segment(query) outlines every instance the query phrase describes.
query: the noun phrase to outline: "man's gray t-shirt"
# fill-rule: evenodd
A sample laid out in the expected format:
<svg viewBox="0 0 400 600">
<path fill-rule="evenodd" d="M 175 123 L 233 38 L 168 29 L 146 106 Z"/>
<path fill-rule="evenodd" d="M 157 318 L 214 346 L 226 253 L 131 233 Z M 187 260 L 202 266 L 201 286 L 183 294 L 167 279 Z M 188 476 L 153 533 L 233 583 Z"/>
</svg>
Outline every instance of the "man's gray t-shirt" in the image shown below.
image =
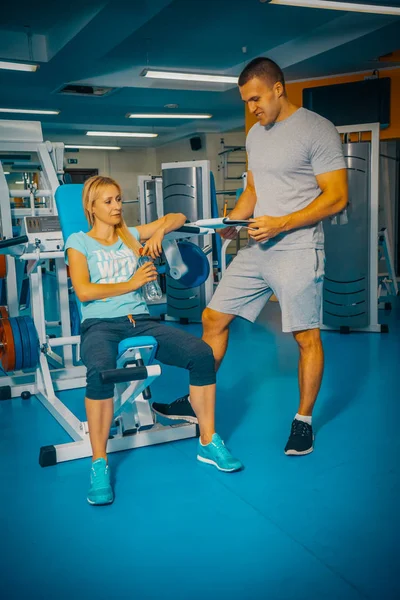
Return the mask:
<svg viewBox="0 0 400 600">
<path fill-rule="evenodd" d="M 303 209 L 322 193 L 314 176 L 340 169 L 346 168 L 340 136 L 332 123 L 314 112 L 300 108 L 289 117 L 268 127 L 264 127 L 258 123 L 251 128 L 246 138 L 246 147 L 248 155 L 248 168 L 253 174 L 257 198 L 254 216 L 283 216 Z M 277 249 L 314 248 L 323 248 L 324 242 L 322 223 L 283 233 L 262 245 Z"/>
</svg>

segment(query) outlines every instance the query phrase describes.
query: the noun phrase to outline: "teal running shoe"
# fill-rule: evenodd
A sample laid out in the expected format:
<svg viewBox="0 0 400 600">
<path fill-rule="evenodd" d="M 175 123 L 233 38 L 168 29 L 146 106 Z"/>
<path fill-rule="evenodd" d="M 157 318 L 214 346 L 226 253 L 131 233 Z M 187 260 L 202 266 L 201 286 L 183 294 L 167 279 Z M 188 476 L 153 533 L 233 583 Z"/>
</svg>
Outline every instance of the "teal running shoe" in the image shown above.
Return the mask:
<svg viewBox="0 0 400 600">
<path fill-rule="evenodd" d="M 110 480 L 110 472 L 108 464 L 104 458 L 100 458 L 93 462 L 92 464 L 90 480 L 91 485 L 88 493 L 87 500 L 91 505 L 102 505 L 111 504 L 114 499 L 114 495 Z"/>
<path fill-rule="evenodd" d="M 206 445 L 202 445 L 200 439 L 199 442 L 197 459 L 204 463 L 211 464 L 221 471 L 226 472 L 233 472 L 243 469 L 243 464 L 238 459 L 234 458 L 226 447 L 223 441 L 217 433 L 214 433 L 211 442 Z"/>
</svg>

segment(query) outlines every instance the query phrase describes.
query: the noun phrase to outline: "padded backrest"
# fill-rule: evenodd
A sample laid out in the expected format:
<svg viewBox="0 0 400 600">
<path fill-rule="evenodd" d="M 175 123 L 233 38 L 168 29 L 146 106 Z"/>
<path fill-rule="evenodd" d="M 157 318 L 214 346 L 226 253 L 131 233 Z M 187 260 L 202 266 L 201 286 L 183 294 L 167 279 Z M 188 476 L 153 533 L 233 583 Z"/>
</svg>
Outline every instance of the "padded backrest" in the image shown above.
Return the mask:
<svg viewBox="0 0 400 600">
<path fill-rule="evenodd" d="M 90 229 L 84 213 L 82 203 L 82 198 L 83 184 L 65 184 L 58 187 L 55 194 L 55 198 L 64 242 L 73 233 L 81 231 L 86 232 Z"/>
<path fill-rule="evenodd" d="M 86 232 L 90 229 L 83 210 L 82 199 L 83 184 L 65 184 L 58 187 L 55 194 L 55 199 L 64 242 L 73 233 L 81 231 Z M 74 316 L 74 308 L 73 303 L 75 302 L 81 317 L 81 304 L 78 298 L 74 295 L 70 300 L 70 304 L 71 322 L 73 330 L 73 334 L 77 334 L 79 327 L 78 321 Z"/>
</svg>

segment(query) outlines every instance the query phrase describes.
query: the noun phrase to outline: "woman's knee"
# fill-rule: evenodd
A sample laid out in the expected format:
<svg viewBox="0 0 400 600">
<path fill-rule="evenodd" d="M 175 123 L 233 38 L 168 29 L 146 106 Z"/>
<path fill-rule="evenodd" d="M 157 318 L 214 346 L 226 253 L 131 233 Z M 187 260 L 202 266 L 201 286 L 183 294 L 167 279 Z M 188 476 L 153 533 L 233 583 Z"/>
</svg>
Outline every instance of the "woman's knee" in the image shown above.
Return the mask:
<svg viewBox="0 0 400 600">
<path fill-rule="evenodd" d="M 212 349 L 208 344 L 199 339 L 199 343 L 193 356 L 189 363 L 190 379 L 191 385 L 207 385 L 215 383 L 216 378 L 215 361 Z"/>
<path fill-rule="evenodd" d="M 113 397 L 114 391 L 114 383 L 103 383 L 101 376 L 102 372 L 116 368 L 116 358 L 113 353 L 93 353 L 90 359 L 86 361 L 83 361 L 87 368 L 86 379 L 86 396 L 92 399 L 101 400 Z"/>
</svg>

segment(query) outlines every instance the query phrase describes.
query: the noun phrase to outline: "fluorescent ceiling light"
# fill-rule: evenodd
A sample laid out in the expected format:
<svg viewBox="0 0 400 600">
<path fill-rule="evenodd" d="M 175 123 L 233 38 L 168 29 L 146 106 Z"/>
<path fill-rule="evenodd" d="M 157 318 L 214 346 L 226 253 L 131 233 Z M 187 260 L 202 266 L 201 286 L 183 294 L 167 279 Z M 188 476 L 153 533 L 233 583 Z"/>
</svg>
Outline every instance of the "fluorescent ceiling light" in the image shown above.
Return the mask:
<svg viewBox="0 0 400 600">
<path fill-rule="evenodd" d="M 64 147 L 67 149 L 73 149 L 102 150 L 121 150 L 121 148 L 117 146 L 101 146 L 81 145 L 73 145 L 69 144 L 71 145 L 65 145 Z"/>
<path fill-rule="evenodd" d="M 143 133 L 121 132 L 97 131 L 89 131 L 85 134 L 89 136 L 108 137 L 124 137 L 147 138 L 153 138 L 158 136 L 158 134 L 152 133 Z"/>
<path fill-rule="evenodd" d="M 3 171 L 4 176 L 5 175 L 9 175 L 11 173 L 8 171 Z"/>
<path fill-rule="evenodd" d="M 149 114 L 134 113 L 126 115 L 128 118 L 147 119 L 207 119 L 213 116 L 209 114 L 181 114 L 167 113 Z"/>
<path fill-rule="evenodd" d="M 192 81 L 216 83 L 232 83 L 237 84 L 238 80 L 238 77 L 227 76 L 221 75 L 209 75 L 198 73 L 169 72 L 165 71 L 145 70 L 142 72 L 142 76 L 151 78 L 162 79 L 186 81 Z"/>
<path fill-rule="evenodd" d="M 11 70 L 29 72 L 35 72 L 39 67 L 39 65 L 22 63 L 17 63 L 4 61 L 0 61 L 0 69 Z"/>
<path fill-rule="evenodd" d="M 23 184 L 26 182 L 22 181 L 16 181 L 13 183 L 18 184 Z"/>
<path fill-rule="evenodd" d="M 54 115 L 59 115 L 60 111 L 51 110 L 47 110 L 25 109 L 3 108 L 0 108 L 0 113 L 8 113 L 29 114 Z"/>
<path fill-rule="evenodd" d="M 400 15 L 400 7 L 373 5 L 358 3 L 343 2 L 331 0 L 270 0 L 270 4 L 274 4 L 292 6 L 311 8 L 317 8 L 329 10 L 338 10 L 348 12 L 360 12 L 390 15 Z"/>
</svg>

